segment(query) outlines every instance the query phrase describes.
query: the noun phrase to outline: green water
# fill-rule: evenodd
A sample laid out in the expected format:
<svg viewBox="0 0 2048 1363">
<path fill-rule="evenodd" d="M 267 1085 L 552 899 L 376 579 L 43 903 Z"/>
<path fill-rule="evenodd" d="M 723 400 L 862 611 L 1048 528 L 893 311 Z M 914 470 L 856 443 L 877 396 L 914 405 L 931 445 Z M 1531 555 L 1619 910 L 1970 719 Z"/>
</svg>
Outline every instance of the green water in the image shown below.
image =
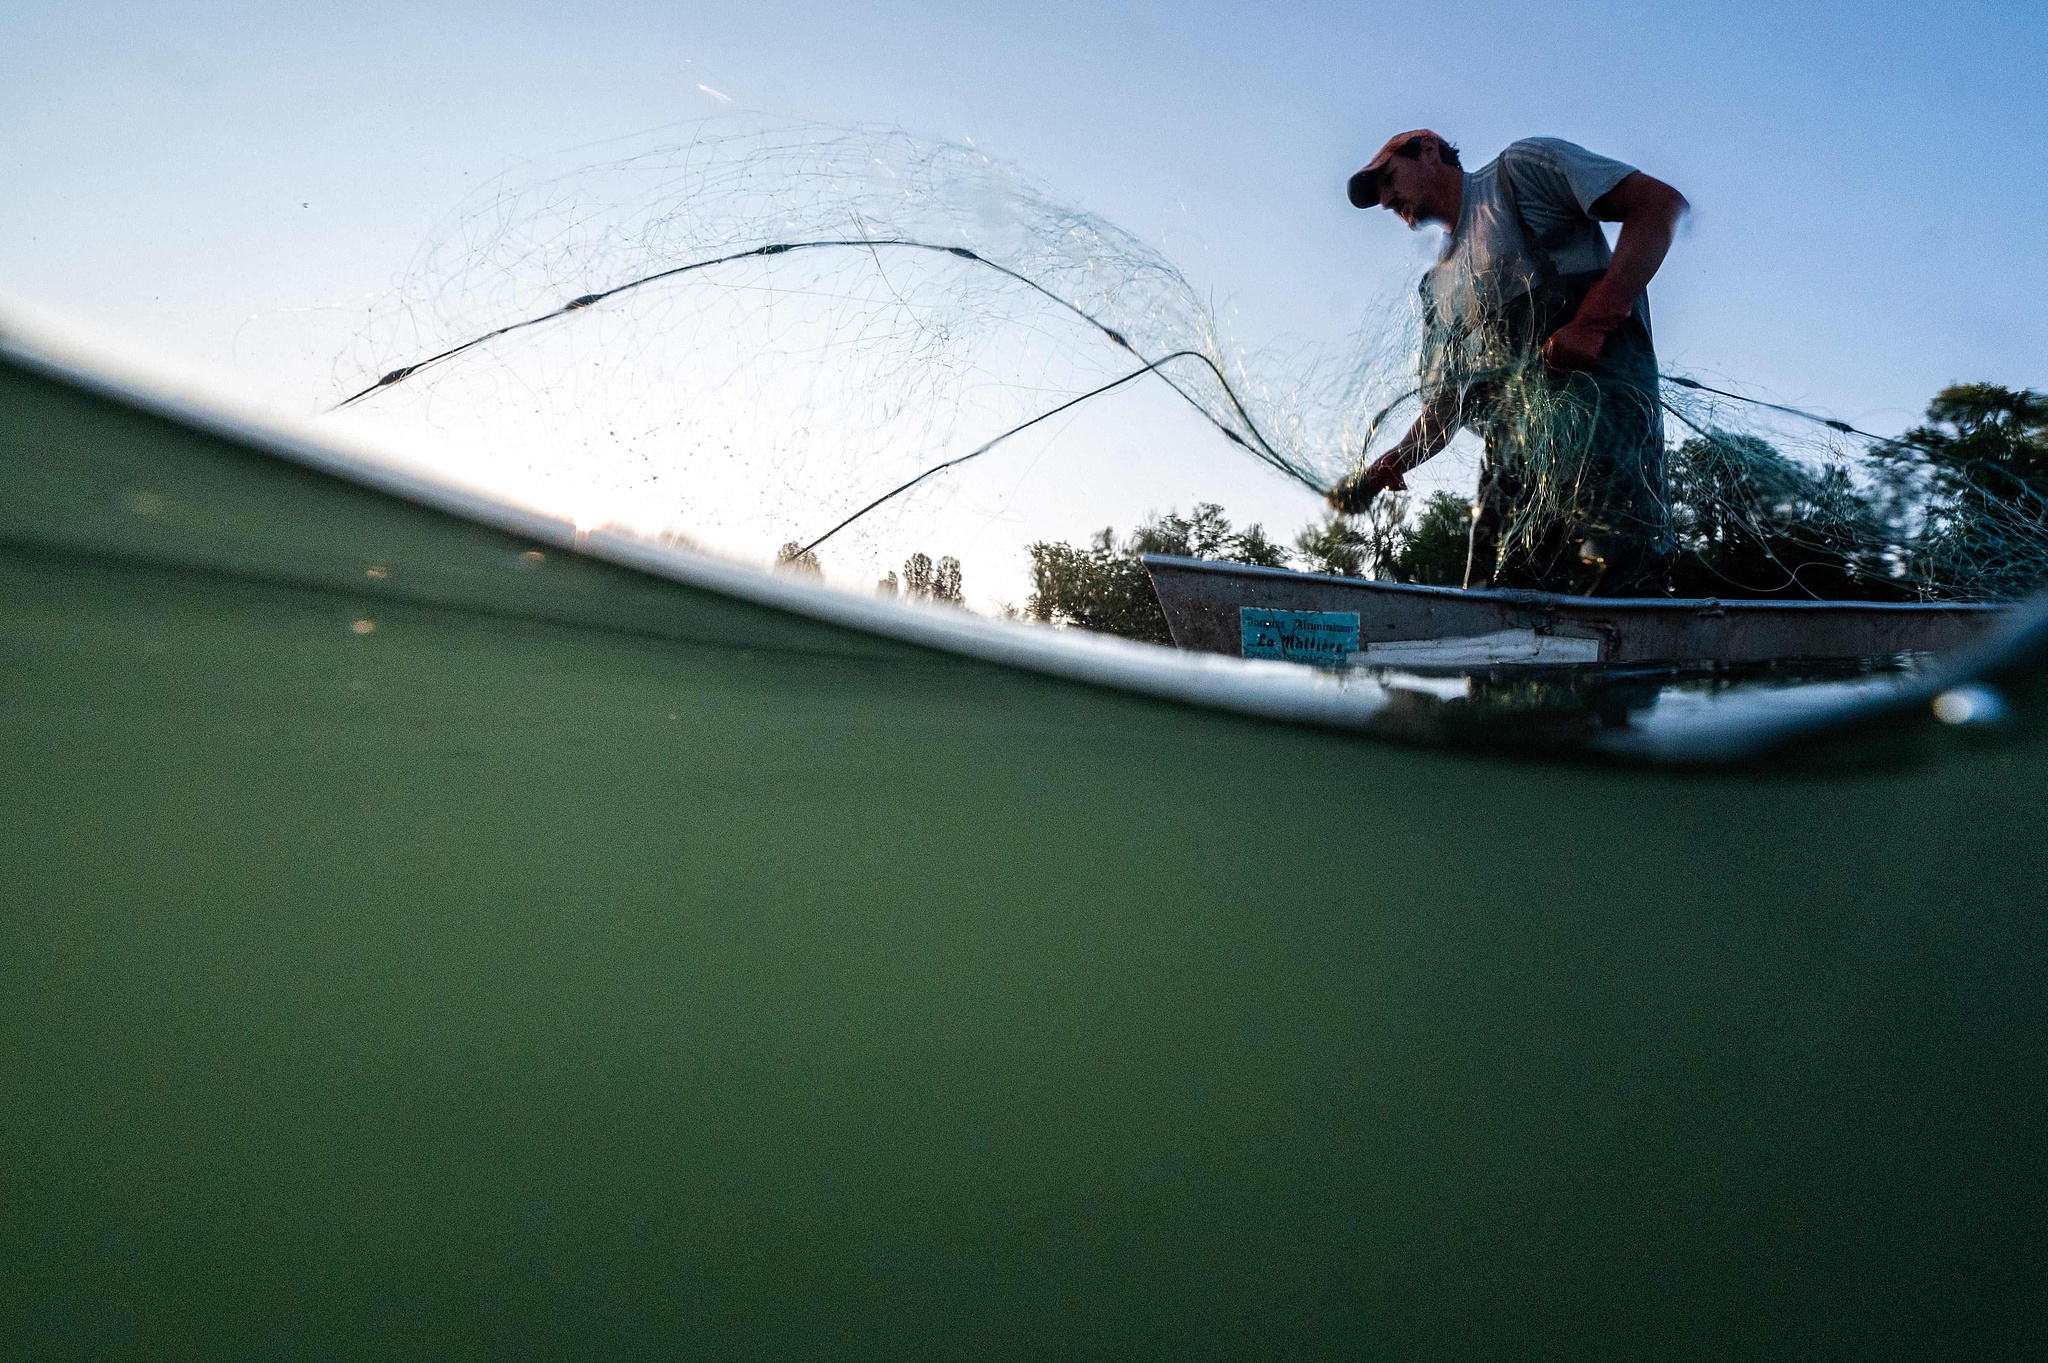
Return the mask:
<svg viewBox="0 0 2048 1363">
<path fill-rule="evenodd" d="M 935 658 L 886 662 L 704 648 L 185 575 L 11 557 L 3 564 L 0 849 L 12 904 L 0 929 L 0 1240 L 7 1336 L 28 1356 L 960 1356 L 1556 1356 L 1922 1354 L 1935 1343 L 2018 1344 L 2042 1324 L 2042 853 L 2010 839 L 2035 819 L 2034 751 L 1849 782 L 1705 780 L 1490 763 L 1212 717 Z"/>
</svg>

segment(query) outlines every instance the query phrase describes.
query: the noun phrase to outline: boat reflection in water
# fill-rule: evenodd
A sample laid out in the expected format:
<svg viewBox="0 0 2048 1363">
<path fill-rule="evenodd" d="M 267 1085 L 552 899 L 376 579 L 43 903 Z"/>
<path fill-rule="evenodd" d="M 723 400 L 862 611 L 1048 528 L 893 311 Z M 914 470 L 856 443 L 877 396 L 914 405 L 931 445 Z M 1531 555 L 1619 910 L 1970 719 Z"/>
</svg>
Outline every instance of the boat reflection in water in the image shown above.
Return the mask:
<svg viewBox="0 0 2048 1363">
<path fill-rule="evenodd" d="M 1796 732 L 1808 739 L 1910 717 L 1980 731 L 2010 718 L 2005 695 L 1978 676 L 1988 671 L 2031 677 L 2040 608 L 1997 604 L 1579 598 L 1522 591 L 1473 591 L 1304 574 L 1232 563 L 1146 556 L 1154 588 L 1176 643 L 1187 651 L 1312 664 L 1339 685 L 1384 688 L 1383 708 L 1363 727 L 1380 737 L 1533 755 L 1720 762 L 1760 754 Z"/>
<path fill-rule="evenodd" d="M 1788 701 L 1795 692 L 1802 701 L 1851 704 L 1887 694 L 1938 666 L 1931 655 L 1893 655 L 1874 659 L 1804 660 L 1736 666 L 1510 665 L 1471 669 L 1354 665 L 1350 670 L 1389 689 L 1388 727 L 1406 729 L 1406 736 L 1419 741 L 1526 750 L 1612 749 L 1623 730 L 1645 737 L 1751 712 L 1755 707 Z"/>
</svg>

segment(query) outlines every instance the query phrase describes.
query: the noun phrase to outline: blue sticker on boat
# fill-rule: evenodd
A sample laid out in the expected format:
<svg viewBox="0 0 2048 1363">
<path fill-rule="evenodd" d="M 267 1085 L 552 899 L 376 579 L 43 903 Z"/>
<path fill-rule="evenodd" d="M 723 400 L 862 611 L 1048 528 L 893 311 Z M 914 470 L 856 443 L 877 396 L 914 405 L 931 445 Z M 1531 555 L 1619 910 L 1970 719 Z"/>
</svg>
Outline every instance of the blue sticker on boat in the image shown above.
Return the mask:
<svg viewBox="0 0 2048 1363">
<path fill-rule="evenodd" d="M 1241 653 L 1244 658 L 1276 659 L 1326 665 L 1342 665 L 1360 649 L 1360 618 L 1358 612 L 1324 612 L 1240 607 Z"/>
</svg>

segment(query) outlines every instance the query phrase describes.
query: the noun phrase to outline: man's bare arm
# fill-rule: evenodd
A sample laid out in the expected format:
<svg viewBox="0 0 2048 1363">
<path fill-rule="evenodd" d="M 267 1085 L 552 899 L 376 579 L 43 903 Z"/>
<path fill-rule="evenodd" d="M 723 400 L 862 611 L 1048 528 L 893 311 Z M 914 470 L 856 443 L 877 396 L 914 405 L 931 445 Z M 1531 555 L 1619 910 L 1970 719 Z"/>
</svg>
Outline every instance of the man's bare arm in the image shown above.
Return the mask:
<svg viewBox="0 0 2048 1363">
<path fill-rule="evenodd" d="M 1686 199 L 1676 188 L 1636 170 L 1591 205 L 1594 216 L 1621 224 L 1607 276 L 1631 301 L 1641 293 L 1660 268 L 1674 240 L 1678 224 L 1690 207 Z"/>
<path fill-rule="evenodd" d="M 1405 473 L 1439 454 L 1458 430 L 1461 406 L 1458 394 L 1452 390 L 1431 399 L 1403 437 L 1381 457 L 1353 473 L 1333 487 L 1326 500 L 1336 509 L 1346 514 L 1363 511 L 1381 490 L 1405 490 Z"/>
<path fill-rule="evenodd" d="M 1589 291 L 1573 319 L 1549 338 L 1544 347 L 1546 360 L 1556 369 L 1587 369 L 1597 362 L 1608 335 L 1620 326 L 1669 253 L 1679 222 L 1690 206 L 1674 187 L 1636 170 L 1590 206 L 1595 217 L 1622 224 L 1605 277 Z"/>
</svg>

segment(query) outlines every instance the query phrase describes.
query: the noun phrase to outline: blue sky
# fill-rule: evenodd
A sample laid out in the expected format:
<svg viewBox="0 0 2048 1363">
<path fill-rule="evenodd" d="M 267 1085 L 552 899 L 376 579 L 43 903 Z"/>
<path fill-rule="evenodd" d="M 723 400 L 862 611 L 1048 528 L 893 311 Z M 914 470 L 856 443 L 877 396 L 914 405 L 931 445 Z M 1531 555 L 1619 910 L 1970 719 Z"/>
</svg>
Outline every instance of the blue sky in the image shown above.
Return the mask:
<svg viewBox="0 0 2048 1363">
<path fill-rule="evenodd" d="M 2036 4 L 1375 4 L 836 4 L 351 5 L 15 3 L 0 11 L 0 290 L 245 373 L 276 391 L 313 383 L 321 333 L 309 326 L 302 354 L 237 352 L 235 332 L 252 313 L 312 306 L 389 287 L 422 237 L 469 186 L 521 159 L 720 111 L 705 85 L 755 108 L 963 137 L 1168 250 L 1235 315 L 1245 339 L 1337 339 L 1416 272 L 1427 249 L 1387 215 L 1349 209 L 1342 179 L 1393 130 L 1431 125 L 1481 160 L 1522 134 L 1564 135 L 1672 181 L 1697 213 L 1652 291 L 1666 362 L 1887 429 L 1907 423 L 1936 388 L 1959 378 L 2048 387 L 2048 7 Z"/>
</svg>

